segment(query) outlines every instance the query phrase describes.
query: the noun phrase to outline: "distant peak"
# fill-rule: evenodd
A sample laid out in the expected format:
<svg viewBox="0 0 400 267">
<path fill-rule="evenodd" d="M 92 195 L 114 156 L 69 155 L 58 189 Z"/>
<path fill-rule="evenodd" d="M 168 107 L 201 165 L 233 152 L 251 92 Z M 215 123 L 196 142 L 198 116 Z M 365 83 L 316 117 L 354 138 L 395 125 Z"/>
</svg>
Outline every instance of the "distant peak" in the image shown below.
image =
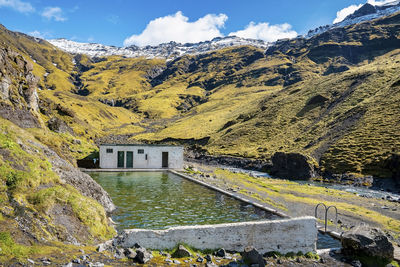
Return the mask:
<svg viewBox="0 0 400 267">
<path fill-rule="evenodd" d="M 85 43 L 73 41 L 63 38 L 53 39 L 47 40 L 53 45 L 67 52 L 74 54 L 85 54 L 92 57 L 98 57 L 116 55 L 128 57 L 162 58 L 171 59 L 184 55 L 200 54 L 228 47 L 247 45 L 267 49 L 271 44 L 262 40 L 246 39 L 234 36 L 228 36 L 224 37 L 217 37 L 210 40 L 197 43 L 189 43 L 183 44 L 172 41 L 154 46 L 148 45 L 149 46 L 139 47 L 134 45 L 126 47 L 120 47 L 104 45 L 96 43 Z"/>
</svg>

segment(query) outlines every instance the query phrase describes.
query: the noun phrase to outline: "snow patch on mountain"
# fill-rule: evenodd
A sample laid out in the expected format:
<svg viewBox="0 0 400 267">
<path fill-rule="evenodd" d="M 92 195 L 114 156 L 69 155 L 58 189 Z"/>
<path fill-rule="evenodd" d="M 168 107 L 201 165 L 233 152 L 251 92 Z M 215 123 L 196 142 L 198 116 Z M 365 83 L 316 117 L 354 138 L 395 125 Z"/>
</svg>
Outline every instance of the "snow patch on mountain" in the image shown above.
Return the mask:
<svg viewBox="0 0 400 267">
<path fill-rule="evenodd" d="M 310 30 L 305 36 L 306 38 L 310 38 L 314 36 L 335 28 L 340 28 L 355 24 L 361 23 L 361 22 L 373 20 L 382 17 L 387 16 L 400 11 L 400 0 L 397 0 L 392 2 L 377 6 L 372 6 L 375 8 L 375 12 L 368 14 L 361 14 L 356 16 L 358 9 L 352 14 L 348 16 L 341 22 L 330 25 L 321 26 L 313 30 Z M 364 7 L 370 4 L 366 4 L 358 10 Z"/>
<path fill-rule="evenodd" d="M 84 54 L 93 57 L 98 57 L 116 55 L 128 57 L 162 58 L 170 59 L 185 55 L 200 54 L 228 47 L 248 45 L 266 49 L 272 44 L 270 43 L 259 40 L 241 38 L 234 36 L 229 36 L 227 37 L 218 37 L 211 40 L 197 43 L 188 43 L 184 44 L 173 42 L 165 43 L 155 46 L 143 46 L 145 47 L 134 46 L 122 47 L 110 46 L 94 43 L 81 43 L 61 38 L 59 39 L 54 39 L 46 40 L 55 46 L 67 52 L 74 54 Z"/>
</svg>

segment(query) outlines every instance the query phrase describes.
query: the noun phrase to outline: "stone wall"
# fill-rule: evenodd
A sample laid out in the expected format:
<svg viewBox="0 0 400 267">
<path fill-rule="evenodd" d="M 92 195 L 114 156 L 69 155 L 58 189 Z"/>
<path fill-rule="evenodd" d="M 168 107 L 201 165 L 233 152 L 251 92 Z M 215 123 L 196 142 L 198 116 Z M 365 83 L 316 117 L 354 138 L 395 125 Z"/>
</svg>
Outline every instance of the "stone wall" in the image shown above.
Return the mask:
<svg viewBox="0 0 400 267">
<path fill-rule="evenodd" d="M 170 228 L 165 230 L 153 230 L 139 229 L 125 230 L 116 240 L 117 244 L 126 248 L 134 246 L 137 243 L 144 247 L 154 249 L 170 249 L 176 246 L 176 244 L 183 243 L 198 249 L 212 249 L 225 248 L 226 250 L 241 251 L 247 246 L 252 245 L 261 253 L 272 251 L 278 251 L 282 253 L 295 252 L 301 252 L 306 253 L 311 251 L 316 252 L 316 246 L 317 234 L 316 219 L 313 217 L 302 217 L 298 218 L 270 221 L 262 221 L 235 223 L 211 225 L 182 226 Z"/>
</svg>

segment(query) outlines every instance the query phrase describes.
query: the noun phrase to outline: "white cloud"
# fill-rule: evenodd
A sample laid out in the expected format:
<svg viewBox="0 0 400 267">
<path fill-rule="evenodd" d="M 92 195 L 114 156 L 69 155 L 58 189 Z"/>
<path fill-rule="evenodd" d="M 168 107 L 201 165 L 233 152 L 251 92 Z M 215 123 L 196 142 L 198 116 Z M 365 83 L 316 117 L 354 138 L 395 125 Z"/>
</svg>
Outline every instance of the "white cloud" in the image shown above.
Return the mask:
<svg viewBox="0 0 400 267">
<path fill-rule="evenodd" d="M 395 0 L 377 0 L 379 1 L 373 0 L 368 0 L 367 2 L 372 5 L 376 5 L 379 6 L 389 3 L 393 2 Z"/>
<path fill-rule="evenodd" d="M 343 10 L 339 10 L 336 14 L 336 17 L 333 22 L 334 23 L 338 23 L 344 20 L 348 15 L 352 14 L 362 6 L 364 4 L 359 4 L 361 5 L 352 5 L 342 9 Z"/>
<path fill-rule="evenodd" d="M 141 34 L 131 36 L 124 41 L 124 46 L 135 45 L 143 46 L 146 45 L 156 45 L 167 42 L 172 41 L 183 43 L 191 43 L 209 40 L 215 37 L 219 37 L 223 36 L 219 29 L 224 28 L 225 21 L 229 18 L 224 14 L 217 15 L 213 14 L 209 14 L 193 22 L 190 22 L 188 17 L 184 16 L 182 12 L 178 11 L 177 13 L 158 18 L 150 21 L 144 30 Z"/>
<path fill-rule="evenodd" d="M 259 39 L 270 42 L 273 42 L 279 39 L 289 38 L 293 38 L 298 35 L 296 31 L 292 30 L 292 26 L 288 23 L 273 25 L 268 24 L 270 23 L 258 23 L 250 22 L 250 24 L 246 26 L 245 30 L 240 30 L 236 32 L 233 32 L 228 35 L 232 36 L 236 36 L 244 38 Z"/>
<path fill-rule="evenodd" d="M 333 23 L 337 23 L 343 21 L 347 16 L 352 14 L 357 10 L 363 6 L 363 4 L 358 4 L 360 5 L 352 5 L 342 9 L 337 12 L 337 15 L 333 22 Z M 393 2 L 393 0 L 368 0 L 365 2 L 375 6 L 381 6 L 385 4 Z"/>
<path fill-rule="evenodd" d="M 52 35 L 47 32 L 41 32 L 37 30 L 35 30 L 33 31 L 28 33 L 28 35 L 39 38 L 44 39 L 50 37 L 52 37 L 50 36 Z"/>
<path fill-rule="evenodd" d="M 0 0 L 0 7 L 8 7 L 13 9 L 19 12 L 23 13 L 27 13 L 34 12 L 35 10 L 33 6 L 30 3 L 21 1 L 19 0 Z"/>
<path fill-rule="evenodd" d="M 59 7 L 46 7 L 43 11 L 41 15 L 49 20 L 55 19 L 53 20 L 57 21 L 66 21 L 67 19 L 63 14 L 63 12 L 61 8 Z"/>
</svg>

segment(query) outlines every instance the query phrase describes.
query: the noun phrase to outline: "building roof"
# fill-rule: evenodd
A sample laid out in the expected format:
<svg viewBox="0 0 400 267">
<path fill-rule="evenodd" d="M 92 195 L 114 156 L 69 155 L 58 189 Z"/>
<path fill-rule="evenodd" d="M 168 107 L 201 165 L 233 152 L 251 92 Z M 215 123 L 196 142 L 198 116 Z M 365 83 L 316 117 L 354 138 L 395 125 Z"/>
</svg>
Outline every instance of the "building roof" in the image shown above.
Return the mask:
<svg viewBox="0 0 400 267">
<path fill-rule="evenodd" d="M 182 147 L 184 146 L 176 145 L 159 144 L 101 144 L 98 146 L 142 146 L 147 147 L 145 146 L 150 147 L 150 146 L 157 147 Z"/>
</svg>

